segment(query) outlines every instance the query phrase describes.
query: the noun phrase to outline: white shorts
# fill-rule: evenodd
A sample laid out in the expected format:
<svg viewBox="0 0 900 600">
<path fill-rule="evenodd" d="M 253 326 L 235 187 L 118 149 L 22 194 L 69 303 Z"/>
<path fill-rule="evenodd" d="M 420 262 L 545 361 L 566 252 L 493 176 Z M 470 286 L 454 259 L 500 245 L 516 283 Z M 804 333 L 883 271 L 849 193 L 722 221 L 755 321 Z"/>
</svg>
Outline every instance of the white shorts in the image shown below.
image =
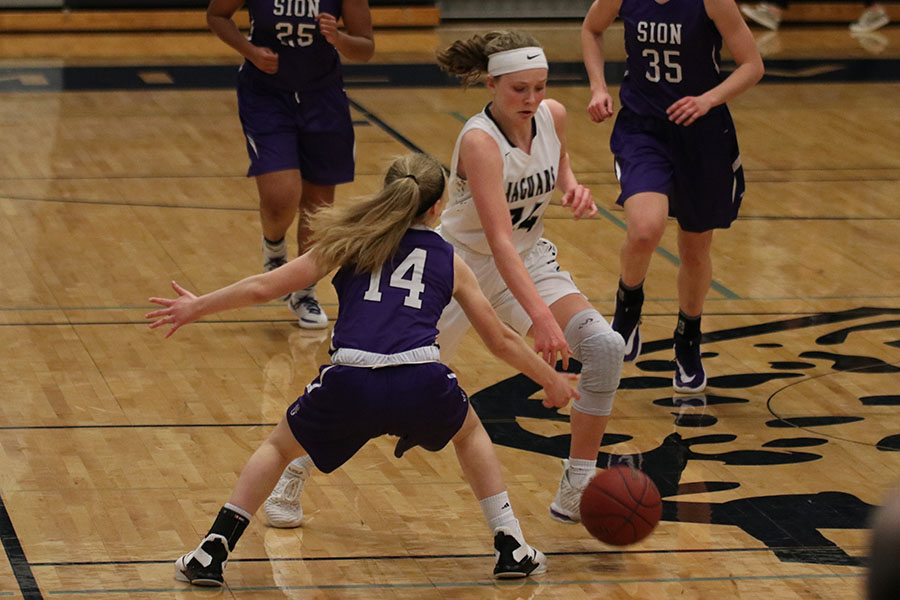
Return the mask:
<svg viewBox="0 0 900 600">
<path fill-rule="evenodd" d="M 455 251 L 473 271 L 483 292 L 502 321 L 523 337 L 527 334 L 532 325 L 531 319 L 513 295 L 497 269 L 493 256 L 480 255 L 456 248 Z M 580 294 L 569 273 L 561 270 L 556 260 L 557 246 L 542 237 L 531 250 L 521 257 L 541 298 L 548 306 L 568 294 Z M 442 362 L 449 363 L 471 324 L 455 298 L 444 310 L 437 326 L 439 331 L 437 343 L 440 348 Z"/>
</svg>

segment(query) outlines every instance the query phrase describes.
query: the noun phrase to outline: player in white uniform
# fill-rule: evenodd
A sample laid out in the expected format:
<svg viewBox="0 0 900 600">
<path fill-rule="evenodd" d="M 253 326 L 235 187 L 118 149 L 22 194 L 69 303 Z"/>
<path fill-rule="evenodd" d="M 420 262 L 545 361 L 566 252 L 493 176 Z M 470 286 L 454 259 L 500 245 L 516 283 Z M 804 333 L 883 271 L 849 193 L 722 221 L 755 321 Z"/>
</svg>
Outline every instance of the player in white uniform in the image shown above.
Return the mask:
<svg viewBox="0 0 900 600">
<path fill-rule="evenodd" d="M 442 215 L 441 233 L 473 270 L 482 289 L 501 319 L 520 334 L 534 336 L 536 350 L 552 365 L 559 357 L 566 367 L 570 353 L 583 364 L 579 388 L 581 400 L 573 405 L 571 416 L 572 440 L 559 489 L 550 509 L 552 517 L 568 523 L 580 521 L 579 503 L 582 491 L 595 472 L 597 458 L 621 372 L 624 342 L 578 290 L 568 272 L 561 271 L 556 261 L 556 247 L 542 237 L 544 212 L 556 188 L 562 192 L 562 205 L 570 208 L 575 218 L 592 217 L 597 211 L 589 189 L 576 182 L 565 146 L 566 110 L 559 102 L 544 98 L 548 71 L 547 60 L 537 41 L 529 35 L 510 31 L 489 33 L 456 42 L 437 55 L 440 66 L 469 84 L 486 74 L 485 82 L 493 102 L 467 122 L 456 143 L 451 164 L 448 205 Z M 442 360 L 448 363 L 469 325 L 459 306 L 452 302 L 445 310 L 438 325 Z"/>
</svg>

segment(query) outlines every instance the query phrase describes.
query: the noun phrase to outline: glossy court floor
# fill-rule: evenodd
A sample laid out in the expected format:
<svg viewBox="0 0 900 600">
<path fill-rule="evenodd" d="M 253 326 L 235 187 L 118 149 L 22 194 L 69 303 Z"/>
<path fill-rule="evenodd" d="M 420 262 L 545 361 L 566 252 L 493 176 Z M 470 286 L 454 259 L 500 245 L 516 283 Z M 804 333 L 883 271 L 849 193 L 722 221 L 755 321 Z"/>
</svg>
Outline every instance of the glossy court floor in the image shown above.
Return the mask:
<svg viewBox="0 0 900 600">
<path fill-rule="evenodd" d="M 626 369 L 598 464 L 627 461 L 651 475 L 664 497 L 663 521 L 645 542 L 623 549 L 604 546 L 579 527 L 557 524 L 547 514 L 568 445 L 568 410 L 544 410 L 537 386 L 492 358 L 472 334 L 453 365 L 496 443 L 514 506 L 530 541 L 550 556 L 549 573 L 520 582 L 495 583 L 490 535 L 449 448 L 434 455 L 417 449 L 395 461 L 390 439 L 374 441 L 334 475 L 315 474 L 304 490 L 305 525 L 295 530 L 274 530 L 256 518 L 227 565 L 225 589 L 195 590 L 172 579 L 172 560 L 195 546 L 233 486 L 243 464 L 327 356 L 328 332 L 300 331 L 285 306 L 275 303 L 212 317 L 165 340 L 143 322 L 150 295 L 166 295 L 173 278 L 196 292 L 208 291 L 260 269 L 256 187 L 244 175 L 247 164 L 232 86 L 236 61 L 230 50 L 206 33 L 17 34 L 0 36 L 0 528 L 0 599 L 89 598 L 631 599 L 843 600 L 861 597 L 871 510 L 900 479 L 900 446 L 900 29 L 892 27 L 858 40 L 837 26 L 786 28 L 776 34 L 754 31 L 767 63 L 767 79 L 732 102 L 748 183 L 740 220 L 715 236 L 714 283 L 704 314 L 704 358 L 711 379 L 705 395 L 681 398 L 670 390 L 677 250 L 672 224 L 653 260 L 646 287 L 643 355 Z M 430 64 L 434 49 L 487 26 L 481 23 L 376 32 L 379 51 L 369 66 L 348 65 L 347 82 L 357 134 L 357 179 L 337 191 L 340 203 L 374 189 L 390 156 L 415 148 L 433 153 L 448 165 L 458 129 L 488 101 L 485 89 L 450 86 Z M 546 236 L 558 244 L 560 262 L 602 314 L 611 315 L 624 225 L 608 145 L 611 124 L 591 125 L 584 111 L 590 94 L 579 66 L 577 22 L 502 23 L 535 32 L 544 43 L 552 64 L 549 93 L 569 109 L 569 149 L 576 174 L 592 191 L 601 215 L 575 223 L 559 205 L 548 210 Z M 609 39 L 612 74 L 621 73 L 621 30 L 616 26 Z M 328 314 L 336 315 L 335 294 L 326 281 L 318 288 Z"/>
</svg>

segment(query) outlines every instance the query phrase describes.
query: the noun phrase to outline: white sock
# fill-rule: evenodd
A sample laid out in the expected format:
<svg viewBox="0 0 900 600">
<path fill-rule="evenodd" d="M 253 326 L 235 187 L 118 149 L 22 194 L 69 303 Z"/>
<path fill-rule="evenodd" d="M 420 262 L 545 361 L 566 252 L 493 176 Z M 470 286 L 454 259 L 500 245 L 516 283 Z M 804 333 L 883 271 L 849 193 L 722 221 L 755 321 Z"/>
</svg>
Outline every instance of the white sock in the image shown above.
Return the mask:
<svg viewBox="0 0 900 600">
<path fill-rule="evenodd" d="M 286 241 L 284 237 L 278 242 L 273 244 L 263 236 L 263 253 L 266 258 L 280 257 L 278 256 L 286 257 L 287 252 Z"/>
<path fill-rule="evenodd" d="M 589 481 L 596 473 L 596 460 L 574 458 L 570 457 L 567 472 L 568 481 L 576 488 L 580 489 L 586 486 Z"/>
<path fill-rule="evenodd" d="M 521 533 L 519 527 L 518 520 L 516 519 L 509 500 L 507 490 L 500 493 L 483 499 L 479 501 L 482 510 L 489 527 L 493 531 L 500 527 L 506 527 L 511 529 L 515 533 Z"/>
<path fill-rule="evenodd" d="M 237 506 L 230 503 L 225 503 L 224 507 L 234 512 L 247 519 L 248 521 L 252 519 L 252 515 L 245 510 Z"/>
<path fill-rule="evenodd" d="M 301 468 L 305 468 L 311 471 L 314 465 L 309 455 L 308 454 L 296 458 L 290 463 L 293 465 Z"/>
</svg>

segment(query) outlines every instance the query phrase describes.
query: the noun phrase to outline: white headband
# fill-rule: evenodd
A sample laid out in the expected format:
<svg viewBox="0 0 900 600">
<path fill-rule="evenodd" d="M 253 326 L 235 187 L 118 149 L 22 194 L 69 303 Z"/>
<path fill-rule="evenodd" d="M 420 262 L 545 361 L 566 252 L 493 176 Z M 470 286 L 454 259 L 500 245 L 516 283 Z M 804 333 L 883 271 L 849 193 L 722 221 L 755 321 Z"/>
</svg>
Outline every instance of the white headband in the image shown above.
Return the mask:
<svg viewBox="0 0 900 600">
<path fill-rule="evenodd" d="M 524 47 L 491 54 L 488 59 L 488 73 L 493 76 L 496 76 L 528 69 L 539 68 L 548 68 L 548 63 L 545 55 L 543 51 L 540 47 Z"/>
</svg>

